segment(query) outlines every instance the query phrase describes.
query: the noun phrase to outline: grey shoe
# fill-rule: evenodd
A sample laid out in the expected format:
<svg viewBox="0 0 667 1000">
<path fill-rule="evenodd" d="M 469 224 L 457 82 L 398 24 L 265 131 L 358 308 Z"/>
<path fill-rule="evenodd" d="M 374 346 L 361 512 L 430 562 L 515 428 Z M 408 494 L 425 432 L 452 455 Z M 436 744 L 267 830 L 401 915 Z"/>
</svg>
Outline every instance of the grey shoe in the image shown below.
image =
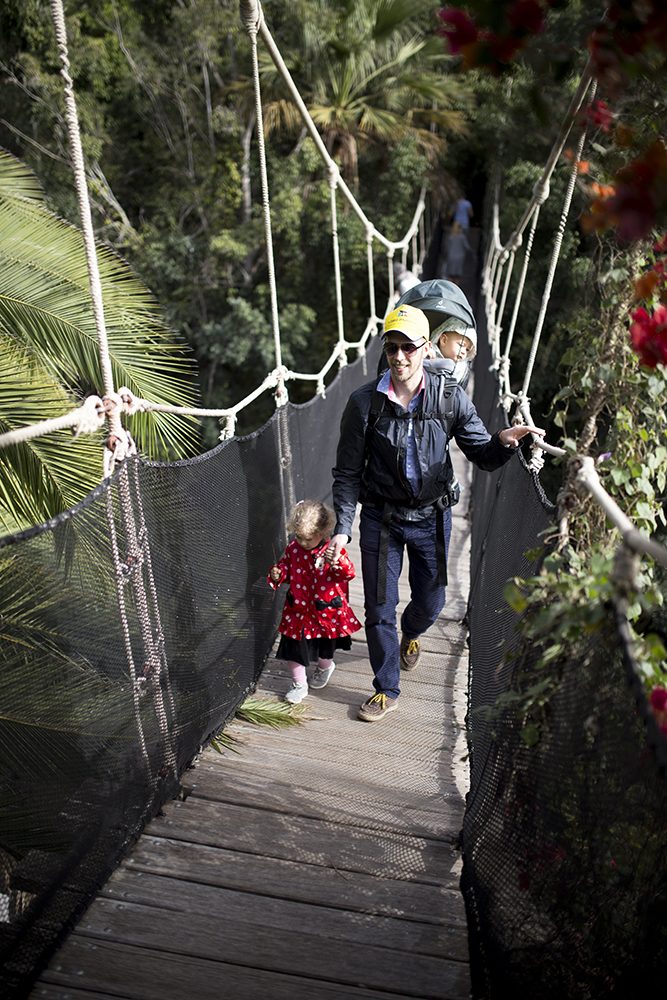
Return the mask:
<svg viewBox="0 0 667 1000">
<path fill-rule="evenodd" d="M 285 701 L 291 704 L 298 704 L 309 694 L 309 688 L 307 683 L 301 683 L 294 681 L 285 695 Z"/>
<path fill-rule="evenodd" d="M 335 663 L 332 663 L 330 667 L 322 669 L 318 666 L 315 670 L 310 680 L 310 687 L 317 689 L 324 688 L 328 683 L 336 667 Z"/>
</svg>

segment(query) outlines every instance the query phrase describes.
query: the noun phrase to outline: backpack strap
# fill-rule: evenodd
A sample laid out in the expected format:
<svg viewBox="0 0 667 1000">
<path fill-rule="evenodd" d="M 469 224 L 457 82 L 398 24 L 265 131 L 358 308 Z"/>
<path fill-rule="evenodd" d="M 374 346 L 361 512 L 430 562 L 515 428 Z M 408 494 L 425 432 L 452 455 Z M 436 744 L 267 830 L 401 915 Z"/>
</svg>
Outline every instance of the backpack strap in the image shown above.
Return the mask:
<svg viewBox="0 0 667 1000">
<path fill-rule="evenodd" d="M 452 398 L 458 383 L 455 377 L 448 371 L 431 372 L 433 378 L 437 378 L 437 395 L 435 409 L 422 413 L 421 420 L 438 419 L 443 421 L 448 438 L 450 438 L 454 415 Z"/>
</svg>

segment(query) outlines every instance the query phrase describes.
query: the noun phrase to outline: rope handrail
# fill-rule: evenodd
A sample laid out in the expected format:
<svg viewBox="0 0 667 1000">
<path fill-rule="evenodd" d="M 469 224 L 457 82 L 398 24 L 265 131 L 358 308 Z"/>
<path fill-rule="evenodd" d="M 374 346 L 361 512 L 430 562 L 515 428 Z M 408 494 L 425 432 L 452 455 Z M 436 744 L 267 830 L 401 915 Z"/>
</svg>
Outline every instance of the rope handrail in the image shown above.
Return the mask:
<svg viewBox="0 0 667 1000">
<path fill-rule="evenodd" d="M 85 433 L 94 433 L 103 427 L 107 414 L 107 409 L 104 402 L 100 397 L 93 395 L 86 398 L 82 405 L 63 415 L 0 434 L 0 448 L 4 448 L 65 429 L 73 429 L 75 437 Z"/>
<path fill-rule="evenodd" d="M 603 510 L 608 519 L 621 533 L 624 542 L 628 547 L 637 552 L 647 554 L 663 566 L 667 568 L 667 548 L 652 539 L 639 530 L 605 490 L 601 484 L 595 465 L 594 459 L 589 456 L 577 456 L 575 460 L 579 466 L 576 475 L 576 483 L 584 488 L 596 501 Z"/>
<path fill-rule="evenodd" d="M 378 231 L 366 215 L 341 175 L 338 166 L 330 155 L 299 91 L 266 24 L 259 0 L 240 0 L 242 18 L 249 31 L 255 30 L 261 37 L 279 73 L 285 82 L 301 116 L 302 120 L 322 159 L 335 178 L 335 183 L 342 193 L 366 229 L 372 232 L 373 237 L 390 249 L 401 249 L 409 244 L 413 236 L 418 230 L 419 216 L 423 210 L 423 192 L 420 198 L 414 217 L 404 237 L 398 242 L 392 241 Z"/>
</svg>

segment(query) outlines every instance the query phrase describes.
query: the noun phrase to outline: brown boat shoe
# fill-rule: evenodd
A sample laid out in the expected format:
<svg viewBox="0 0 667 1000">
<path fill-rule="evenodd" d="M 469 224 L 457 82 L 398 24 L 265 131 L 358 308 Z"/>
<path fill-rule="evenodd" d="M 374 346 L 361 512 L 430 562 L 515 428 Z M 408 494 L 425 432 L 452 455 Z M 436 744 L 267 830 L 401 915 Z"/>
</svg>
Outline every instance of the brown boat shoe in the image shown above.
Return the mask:
<svg viewBox="0 0 667 1000">
<path fill-rule="evenodd" d="M 403 671 L 411 671 L 415 669 L 418 664 L 420 656 L 420 643 L 418 638 L 410 639 L 404 635 L 402 635 L 400 646 L 400 666 Z"/>
<path fill-rule="evenodd" d="M 371 722 L 380 721 L 388 713 L 397 709 L 398 705 L 398 698 L 393 698 L 383 693 L 379 693 L 372 696 L 359 707 L 358 718 L 364 721 Z"/>
</svg>

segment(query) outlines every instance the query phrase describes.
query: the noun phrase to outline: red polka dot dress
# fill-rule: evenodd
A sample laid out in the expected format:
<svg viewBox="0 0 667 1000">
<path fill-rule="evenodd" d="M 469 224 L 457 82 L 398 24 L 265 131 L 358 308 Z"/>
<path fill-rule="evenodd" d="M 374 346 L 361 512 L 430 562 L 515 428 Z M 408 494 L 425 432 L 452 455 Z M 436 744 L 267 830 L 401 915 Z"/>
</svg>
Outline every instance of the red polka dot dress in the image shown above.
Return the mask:
<svg viewBox="0 0 667 1000">
<path fill-rule="evenodd" d="M 284 555 L 276 564 L 282 574 L 277 583 L 266 577 L 270 586 L 276 590 L 283 582 L 289 585 L 279 629 L 282 638 L 275 657 L 294 661 L 307 666 L 310 661 L 318 658 L 331 659 L 335 648 L 351 648 L 350 635 L 362 627 L 349 605 L 348 581 L 355 577 L 355 569 L 344 548 L 341 552 L 337 566 L 333 567 L 323 559 L 328 540 L 324 540 L 312 550 L 305 550 L 295 539 L 287 545 Z"/>
</svg>

